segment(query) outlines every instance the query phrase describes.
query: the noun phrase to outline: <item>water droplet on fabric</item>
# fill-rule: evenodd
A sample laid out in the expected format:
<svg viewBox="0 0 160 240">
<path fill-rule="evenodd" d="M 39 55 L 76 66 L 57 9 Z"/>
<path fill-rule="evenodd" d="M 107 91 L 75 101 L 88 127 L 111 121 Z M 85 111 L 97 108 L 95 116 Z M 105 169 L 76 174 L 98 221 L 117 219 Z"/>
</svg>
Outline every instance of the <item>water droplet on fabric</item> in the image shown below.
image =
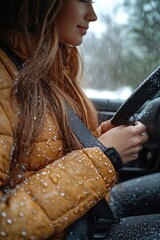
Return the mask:
<svg viewBox="0 0 160 240">
<path fill-rule="evenodd" d="M 8 224 L 12 224 L 13 222 L 11 219 L 7 219 L 7 222 Z"/>
</svg>

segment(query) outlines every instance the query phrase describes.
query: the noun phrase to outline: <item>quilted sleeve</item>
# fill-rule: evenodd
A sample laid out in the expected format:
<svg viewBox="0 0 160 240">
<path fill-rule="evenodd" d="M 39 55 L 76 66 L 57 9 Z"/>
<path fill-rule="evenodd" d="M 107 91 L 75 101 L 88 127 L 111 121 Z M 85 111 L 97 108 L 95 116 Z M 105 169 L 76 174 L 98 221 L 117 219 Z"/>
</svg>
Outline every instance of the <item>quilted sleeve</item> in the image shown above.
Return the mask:
<svg viewBox="0 0 160 240">
<path fill-rule="evenodd" d="M 11 79 L 9 75 L 0 61 L 0 187 L 2 184 L 2 182 L 4 182 L 8 175 L 9 168 L 10 164 L 10 157 L 12 149 L 13 143 L 13 132 L 14 124 L 16 124 L 17 118 L 12 109 L 11 110 L 11 105 L 8 99 L 9 99 L 11 88 L 11 83 L 8 81 Z M 14 121 L 11 120 L 15 119 L 14 120 Z"/>
<path fill-rule="evenodd" d="M 97 148 L 92 148 L 75 151 L 47 166 L 43 169 L 35 173 L 23 183 L 19 185 L 13 190 L 6 193 L 1 197 L 0 210 L 0 237 L 4 237 L 5 240 L 13 239 L 14 235 L 14 240 L 27 239 L 46 239 L 47 237 L 62 231 L 64 229 L 88 210 L 98 201 L 106 195 L 108 191 L 112 188 L 116 181 L 116 173 L 108 158 Z"/>
</svg>

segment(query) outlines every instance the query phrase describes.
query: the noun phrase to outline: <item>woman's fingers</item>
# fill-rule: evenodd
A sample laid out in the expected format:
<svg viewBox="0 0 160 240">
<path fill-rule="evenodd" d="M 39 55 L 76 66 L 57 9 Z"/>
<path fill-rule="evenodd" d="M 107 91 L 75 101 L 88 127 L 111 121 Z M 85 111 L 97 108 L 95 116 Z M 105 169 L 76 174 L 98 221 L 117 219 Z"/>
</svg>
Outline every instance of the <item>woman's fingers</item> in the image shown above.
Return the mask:
<svg viewBox="0 0 160 240">
<path fill-rule="evenodd" d="M 141 144 L 143 144 L 148 141 L 149 137 L 146 131 L 146 129 L 145 125 L 139 122 L 136 122 L 135 125 L 136 131 L 137 129 L 137 134 L 139 134 L 140 138 Z"/>
<path fill-rule="evenodd" d="M 137 158 L 139 153 L 142 149 L 145 142 L 148 141 L 148 135 L 146 131 L 146 127 L 141 123 L 140 122 L 136 122 L 134 126 L 132 125 L 128 126 L 122 125 L 111 129 L 105 133 L 100 136 L 99 140 L 107 147 L 115 147 L 121 156 L 122 158 L 123 163 L 126 163 Z M 106 125 L 108 124 L 107 122 Z"/>
<path fill-rule="evenodd" d="M 135 122 L 135 127 L 137 131 L 137 133 L 141 134 L 146 132 L 146 128 L 145 125 L 140 122 Z"/>
<path fill-rule="evenodd" d="M 145 132 L 144 132 L 140 134 L 142 143 L 143 144 L 149 140 L 149 137 L 147 133 Z"/>
<path fill-rule="evenodd" d="M 108 120 L 104 122 L 100 125 L 101 127 L 101 134 L 102 134 L 115 127 L 111 122 L 111 120 Z"/>
</svg>

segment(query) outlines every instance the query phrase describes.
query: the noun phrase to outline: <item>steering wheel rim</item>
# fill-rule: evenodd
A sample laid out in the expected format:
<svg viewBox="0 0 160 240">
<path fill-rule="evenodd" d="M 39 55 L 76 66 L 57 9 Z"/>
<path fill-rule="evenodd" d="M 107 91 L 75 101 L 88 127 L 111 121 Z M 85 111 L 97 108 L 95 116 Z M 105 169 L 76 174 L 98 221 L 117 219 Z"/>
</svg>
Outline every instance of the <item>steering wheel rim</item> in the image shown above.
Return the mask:
<svg viewBox="0 0 160 240">
<path fill-rule="evenodd" d="M 116 126 L 123 124 L 128 125 L 133 123 L 132 121 L 131 123 L 131 118 L 140 108 L 146 101 L 153 98 L 156 93 L 160 90 L 160 67 L 159 67 L 147 77 L 133 92 L 129 97 L 120 107 L 112 118 L 111 123 Z M 156 98 L 147 105 L 144 109 L 139 115 L 137 119 L 137 121 L 139 121 L 143 123 L 146 127 L 149 135 L 149 141 L 145 144 L 143 145 L 147 147 L 147 148 L 155 150 L 160 152 L 158 144 L 158 141 L 160 141 L 160 134 L 158 130 L 157 132 L 157 128 L 158 124 L 160 127 L 160 98 Z"/>
<path fill-rule="evenodd" d="M 113 125 L 117 126 L 123 124 L 130 124 L 130 119 L 144 103 L 148 100 L 153 98 L 156 93 L 160 90 L 160 67 L 159 67 L 145 79 L 133 92 L 129 97 L 120 107 L 114 116 L 112 117 L 111 122 Z"/>
</svg>

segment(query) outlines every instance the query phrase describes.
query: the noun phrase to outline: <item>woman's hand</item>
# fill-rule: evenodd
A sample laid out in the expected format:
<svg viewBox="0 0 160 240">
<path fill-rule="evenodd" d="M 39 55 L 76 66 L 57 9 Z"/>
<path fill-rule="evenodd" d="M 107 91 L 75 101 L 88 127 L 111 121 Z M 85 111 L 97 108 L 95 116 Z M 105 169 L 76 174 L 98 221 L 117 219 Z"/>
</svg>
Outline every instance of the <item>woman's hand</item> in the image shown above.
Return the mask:
<svg viewBox="0 0 160 240">
<path fill-rule="evenodd" d="M 111 122 L 110 118 L 109 120 L 102 122 L 98 128 L 98 130 L 100 134 L 101 135 L 108 131 L 109 130 L 115 127 Z"/>
<path fill-rule="evenodd" d="M 138 156 L 139 151 L 142 150 L 143 146 L 142 146 L 148 139 L 149 138 L 147 133 L 146 132 L 146 127 L 141 123 L 136 121 L 135 126 L 129 125 L 130 126 L 123 125 L 116 127 L 112 128 L 106 132 L 102 134 L 99 138 L 99 140 L 104 146 L 109 147 L 113 147 L 118 151 L 121 156 L 124 165 L 125 164 L 131 161 L 136 159 Z M 105 122 L 107 124 L 103 125 L 107 128 L 108 127 L 107 122 Z"/>
</svg>

